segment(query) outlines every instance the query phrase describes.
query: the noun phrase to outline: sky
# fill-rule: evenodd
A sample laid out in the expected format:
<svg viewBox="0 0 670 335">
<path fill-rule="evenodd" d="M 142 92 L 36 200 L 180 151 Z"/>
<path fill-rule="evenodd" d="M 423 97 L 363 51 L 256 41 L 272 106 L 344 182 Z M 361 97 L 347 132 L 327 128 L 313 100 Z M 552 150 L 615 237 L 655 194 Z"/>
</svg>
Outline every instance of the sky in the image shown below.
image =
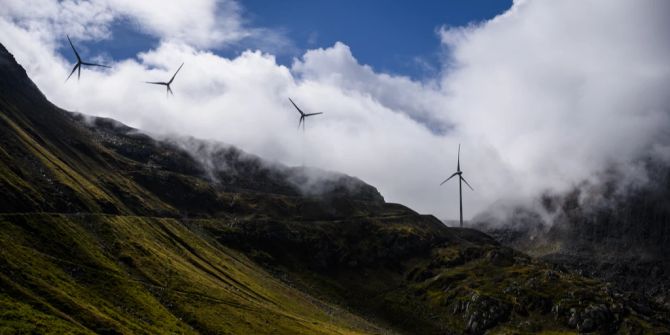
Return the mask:
<svg viewBox="0 0 670 335">
<path fill-rule="evenodd" d="M 355 176 L 377 187 L 387 201 L 403 203 L 420 212 L 446 219 L 458 218 L 458 186 L 454 182 L 438 185 L 455 170 L 458 144 L 462 145 L 461 166 L 474 191 L 464 191 L 465 218 L 469 218 L 499 202 L 532 203 L 544 192 L 562 192 L 585 182 L 598 183 L 603 170 L 617 169 L 626 183 L 648 183 L 639 164 L 641 158 L 652 156 L 670 163 L 670 64 L 670 2 L 659 0 L 518 0 L 513 3 L 494 1 L 360 2 L 224 0 L 163 1 L 99 0 L 84 1 L 5 0 L 0 11 L 0 39 L 50 100 L 68 110 L 115 119 L 158 136 L 190 136 L 227 143 L 276 162 L 291 165 L 304 164 Z M 84 59 L 112 65 L 111 69 L 83 69 L 81 79 L 64 82 L 75 60 L 64 37 L 69 34 Z M 324 112 L 307 120 L 307 132 L 297 132 L 297 114 L 286 98 L 290 97 L 306 112 Z M 186 63 L 173 84 L 174 96 L 166 97 L 165 88 L 142 83 L 169 79 L 181 62 Z"/>
<path fill-rule="evenodd" d="M 244 22 L 273 31 L 283 41 L 277 44 L 254 38 L 239 41 L 233 44 L 213 45 L 210 50 L 223 57 L 234 57 L 251 48 L 272 53 L 276 58 L 278 64 L 290 66 L 293 59 L 310 49 L 329 47 L 339 41 L 344 41 L 355 53 L 359 62 L 370 66 L 377 71 L 407 76 L 418 79 L 431 76 L 440 71 L 440 56 L 443 51 L 438 32 L 442 26 L 465 26 L 490 19 L 510 8 L 511 1 L 476 0 L 472 1 L 390 1 L 378 0 L 356 1 L 352 0 L 332 1 L 285 1 L 245 0 L 240 10 Z M 159 38 L 142 30 L 139 25 L 126 18 L 111 22 L 109 38 L 81 43 L 80 47 L 87 47 L 92 54 L 104 53 L 113 59 L 132 58 L 139 52 L 159 44 Z M 64 43 L 59 51 L 64 58 L 73 58 L 72 50 Z"/>
<path fill-rule="evenodd" d="M 510 8 L 512 2 L 507 0 L 443 1 L 436 0 L 418 1 L 403 0 L 399 1 L 371 0 L 365 1 L 346 0 L 338 1 L 283 1 L 245 0 L 244 5 L 250 21 L 254 24 L 281 30 L 289 37 L 295 48 L 276 52 L 278 63 L 290 65 L 290 60 L 294 57 L 298 57 L 307 49 L 328 48 L 338 41 L 343 41 L 350 47 L 360 63 L 369 65 L 376 71 L 421 78 L 436 74 L 440 69 L 439 59 L 441 48 L 438 31 L 441 26 L 464 26 L 490 19 Z"/>
</svg>

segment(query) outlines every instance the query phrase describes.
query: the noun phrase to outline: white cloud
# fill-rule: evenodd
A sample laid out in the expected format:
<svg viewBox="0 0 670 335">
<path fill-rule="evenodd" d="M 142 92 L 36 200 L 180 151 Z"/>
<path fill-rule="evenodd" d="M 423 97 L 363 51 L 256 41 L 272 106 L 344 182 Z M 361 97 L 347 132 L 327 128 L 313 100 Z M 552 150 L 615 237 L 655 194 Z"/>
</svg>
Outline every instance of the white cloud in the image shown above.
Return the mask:
<svg viewBox="0 0 670 335">
<path fill-rule="evenodd" d="M 504 165 L 522 179 L 512 189 L 525 195 L 533 194 L 540 188 L 562 189 L 589 177 L 609 164 L 626 164 L 639 155 L 648 153 L 648 149 L 657 142 L 669 124 L 670 95 L 662 93 L 670 87 L 669 63 L 670 49 L 668 12 L 670 4 L 662 1 L 559 1 L 525 1 L 517 3 L 511 11 L 479 26 L 466 29 L 443 30 L 442 38 L 452 46 L 451 73 L 442 80 L 443 88 L 450 97 L 447 108 L 452 112 L 459 132 L 466 138 L 481 138 L 504 158 Z"/>
<path fill-rule="evenodd" d="M 369 97 L 390 110 L 408 115 L 426 125 L 441 130 L 449 125 L 446 113 L 441 113 L 438 106 L 443 102 L 443 96 L 434 82 L 429 81 L 422 83 L 413 81 L 406 77 L 394 76 L 374 72 L 371 67 L 359 64 L 352 54 L 350 48 L 343 43 L 338 42 L 332 48 L 311 50 L 307 51 L 301 60 L 296 60 L 291 70 L 305 81 L 315 81 L 338 87 L 346 91 L 355 92 Z"/>
<path fill-rule="evenodd" d="M 438 186 L 455 168 L 457 143 L 463 143 L 462 164 L 467 179 L 477 191 L 464 193 L 466 218 L 501 198 L 528 198 L 547 188 L 560 190 L 590 177 L 613 162 L 625 166 L 642 153 L 668 154 L 668 89 L 670 85 L 668 22 L 665 17 L 670 5 L 663 1 L 518 1 L 510 11 L 487 22 L 463 28 L 442 29 L 440 35 L 449 52 L 442 75 L 420 82 L 404 77 L 379 73 L 359 63 L 345 43 L 307 52 L 289 68 L 276 63 L 273 55 L 249 50 L 230 60 L 206 50 L 222 43 L 232 43 L 260 31 L 244 25 L 237 3 L 204 1 L 182 3 L 106 1 L 72 2 L 34 1 L 39 10 L 29 10 L 24 2 L 9 0 L 0 14 L 0 41 L 11 51 L 50 100 L 66 109 L 113 118 L 151 132 L 181 134 L 227 142 L 264 157 L 290 164 L 307 164 L 354 175 L 378 187 L 387 200 L 406 204 L 419 211 L 454 218 L 458 215 L 456 183 Z M 118 60 L 110 71 L 83 71 L 81 81 L 63 82 L 72 66 L 55 51 L 65 30 L 82 39 L 107 38 L 110 24 L 120 16 L 138 23 L 142 29 L 161 38 L 158 47 L 139 54 L 137 59 Z M 307 133 L 297 132 L 297 114 L 286 98 L 290 95 L 305 111 L 326 113 L 307 119 Z M 143 81 L 168 79 L 182 62 L 186 62 L 173 85 L 175 96 L 166 98 L 164 87 L 146 85 Z M 53 14 L 71 11 L 64 19 L 52 20 Z M 221 18 L 233 18 L 222 27 Z"/>
<path fill-rule="evenodd" d="M 49 42 L 58 39 L 67 34 L 78 39 L 98 39 L 110 37 L 110 25 L 116 20 L 127 20 L 126 24 L 134 24 L 141 30 L 166 42 L 184 43 L 203 48 L 220 47 L 248 38 L 270 40 L 274 43 L 282 43 L 280 35 L 270 33 L 271 37 L 264 37 L 267 33 L 266 29 L 246 27 L 241 14 L 241 9 L 238 3 L 232 0 L 177 0 L 173 1 L 151 0 L 136 1 L 132 0 L 66 0 L 62 1 L 48 0 L 5 0 L 0 11 L 0 16 L 20 27 L 30 31 L 44 40 Z"/>
<path fill-rule="evenodd" d="M 228 42 L 234 42 L 251 35 L 251 32 L 243 28 L 239 5 L 235 1 L 196 0 L 169 1 L 155 0 L 108 0 L 110 8 L 124 16 L 131 18 L 148 32 L 172 42 L 185 42 L 198 47 L 207 47 L 216 46 Z"/>
</svg>

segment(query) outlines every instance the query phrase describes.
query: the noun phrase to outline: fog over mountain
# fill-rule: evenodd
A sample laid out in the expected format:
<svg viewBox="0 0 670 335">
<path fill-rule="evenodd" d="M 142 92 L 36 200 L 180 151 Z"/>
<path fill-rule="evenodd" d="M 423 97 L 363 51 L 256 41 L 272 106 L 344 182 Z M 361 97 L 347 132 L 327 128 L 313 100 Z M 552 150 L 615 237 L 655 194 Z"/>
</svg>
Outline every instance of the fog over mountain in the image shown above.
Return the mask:
<svg viewBox="0 0 670 335">
<path fill-rule="evenodd" d="M 486 22 L 475 22 L 467 27 L 442 27 L 436 31 L 436 43 L 443 47 L 442 71 L 420 81 L 391 73 L 384 73 L 359 62 L 345 40 L 328 48 L 308 50 L 289 67 L 277 64 L 273 54 L 252 49 L 230 59 L 212 52 L 252 38 L 269 50 L 291 43 L 280 34 L 245 23 L 241 2 L 204 0 L 191 2 L 189 11 L 178 10 L 159 1 L 136 2 L 113 0 L 82 2 L 21 1 L 9 0 L 0 9 L 0 39 L 50 100 L 63 108 L 115 119 L 155 134 L 199 137 L 229 143 L 257 155 L 289 165 L 306 165 L 353 175 L 377 187 L 387 201 L 401 202 L 419 211 L 451 219 L 458 216 L 456 184 L 437 185 L 455 170 L 457 144 L 462 143 L 462 167 L 476 192 L 464 192 L 466 219 L 504 198 L 513 202 L 526 202 L 549 190 L 562 193 L 585 181 L 597 184 L 604 170 L 616 169 L 624 184 L 648 182 L 639 160 L 648 156 L 667 163 L 670 159 L 670 62 L 670 2 L 658 0 L 636 1 L 516 1 L 510 10 Z M 111 40 L 111 25 L 124 22 L 157 39 L 157 44 L 129 59 L 111 59 L 106 54 L 89 54 L 85 42 Z M 69 33 L 85 58 L 112 64 L 112 70 L 83 72 L 81 81 L 63 82 L 74 64 L 64 36 Z M 164 89 L 143 84 L 143 80 L 167 80 L 182 62 L 186 63 L 172 87 L 176 96 L 166 99 Z M 290 95 L 307 112 L 325 112 L 308 120 L 305 134 L 296 131 L 298 117 L 287 99 Z"/>
</svg>

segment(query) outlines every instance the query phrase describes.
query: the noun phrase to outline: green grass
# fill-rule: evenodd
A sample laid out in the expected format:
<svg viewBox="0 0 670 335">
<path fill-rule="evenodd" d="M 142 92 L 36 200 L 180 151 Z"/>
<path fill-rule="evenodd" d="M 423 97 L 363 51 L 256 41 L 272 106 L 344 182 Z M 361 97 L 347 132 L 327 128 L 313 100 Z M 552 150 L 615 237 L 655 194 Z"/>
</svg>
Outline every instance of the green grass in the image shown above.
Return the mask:
<svg viewBox="0 0 670 335">
<path fill-rule="evenodd" d="M 316 334 L 353 334 L 377 328 L 353 315 L 345 315 L 335 320 L 326 313 L 331 307 L 275 279 L 243 255 L 195 235 L 176 220 L 128 216 L 31 214 L 0 216 L 0 261 L 2 265 L 3 303 L 7 305 L 7 317 L 0 318 L 0 327 L 5 330 L 28 331 L 33 321 L 35 327 L 51 323 L 55 329 L 78 329 L 97 332 L 112 329 L 125 333 L 150 334 L 171 333 L 220 332 L 234 334 L 253 333 Z"/>
</svg>

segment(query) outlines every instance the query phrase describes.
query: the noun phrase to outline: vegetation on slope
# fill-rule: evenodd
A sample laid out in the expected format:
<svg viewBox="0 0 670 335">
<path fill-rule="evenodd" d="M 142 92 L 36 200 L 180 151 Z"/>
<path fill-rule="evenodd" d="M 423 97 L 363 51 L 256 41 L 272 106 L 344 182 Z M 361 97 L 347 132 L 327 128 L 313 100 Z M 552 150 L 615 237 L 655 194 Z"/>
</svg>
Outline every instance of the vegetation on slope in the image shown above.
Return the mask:
<svg viewBox="0 0 670 335">
<path fill-rule="evenodd" d="M 3 314 L 0 324 L 7 330 L 61 333 L 64 328 L 74 332 L 158 334 L 163 333 L 217 333 L 240 334 L 265 333 L 304 334 L 349 334 L 380 331 L 368 323 L 343 311 L 338 319 L 330 319 L 322 306 L 335 307 L 319 302 L 275 279 L 243 255 L 196 235 L 177 220 L 131 216 L 40 214 L 13 214 L 0 217 L 0 240 L 3 246 L 0 252 Z"/>
</svg>

